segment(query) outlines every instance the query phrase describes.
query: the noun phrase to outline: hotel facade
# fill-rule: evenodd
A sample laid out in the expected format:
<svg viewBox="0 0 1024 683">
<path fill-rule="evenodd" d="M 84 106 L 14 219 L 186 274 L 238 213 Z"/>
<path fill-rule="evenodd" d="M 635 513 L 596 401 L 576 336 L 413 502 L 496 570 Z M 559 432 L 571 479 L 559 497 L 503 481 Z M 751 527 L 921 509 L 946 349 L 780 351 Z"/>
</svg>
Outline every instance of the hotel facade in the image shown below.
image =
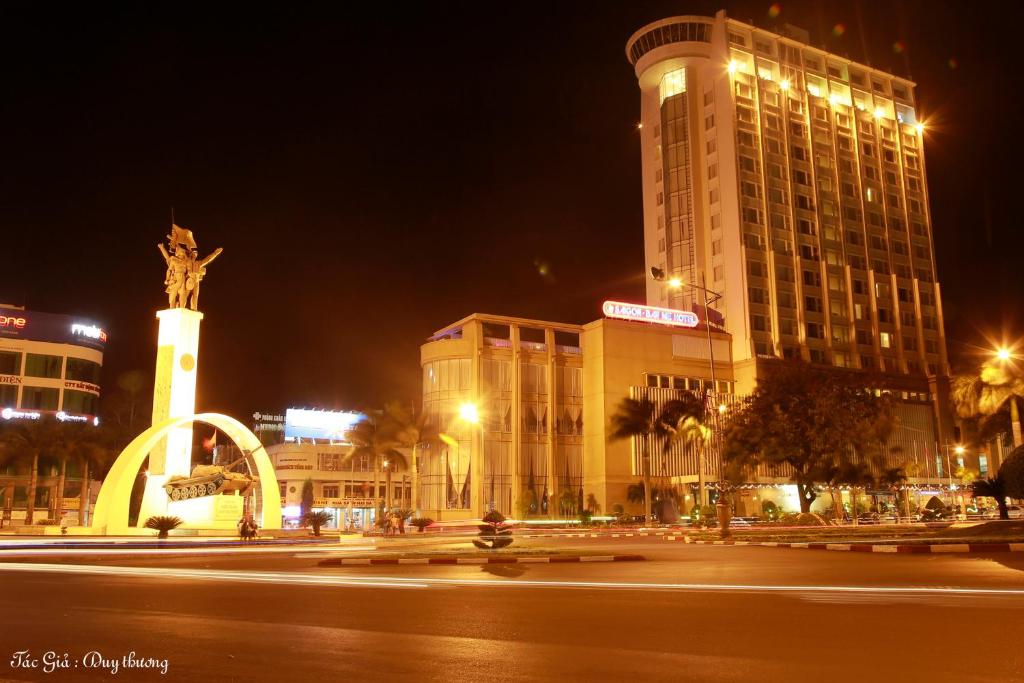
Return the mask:
<svg viewBox="0 0 1024 683">
<path fill-rule="evenodd" d="M 420 452 L 420 497 L 422 512 L 437 519 L 478 517 L 493 508 L 512 515 L 562 516 L 594 499 L 605 513 L 618 504 L 639 513 L 627 500 L 627 487 L 639 481 L 641 443 L 608 441 L 608 421 L 623 397 L 649 398 L 659 405 L 685 391 L 708 391 L 712 405 L 729 404 L 752 392 L 765 369 L 783 359 L 799 359 L 843 373 L 865 373 L 865 381 L 895 398 L 897 420 L 888 467 L 907 467 L 910 485 L 923 495 L 948 494 L 956 467 L 966 466 L 985 476 L 999 465 L 983 453 L 950 455 L 955 433 L 948 397 L 949 371 L 927 193 L 923 146 L 925 128 L 914 99 L 914 83 L 810 46 L 806 34 L 788 26 L 784 36 L 731 20 L 721 11 L 715 17 L 677 16 L 641 27 L 627 42 L 626 54 L 640 85 L 645 260 L 647 305 L 621 305 L 632 317 L 605 303 L 606 318 L 579 325 L 475 314 L 441 329 L 421 347 L 424 408 L 458 444 Z M 721 465 L 715 448 L 702 465 L 694 447 L 676 446 L 663 457 L 652 458 L 651 471 L 683 489 L 686 509 L 718 479 Z M 786 470 L 758 471 L 736 497 L 737 514 L 757 514 L 766 500 L 796 511 L 800 506 Z M 460 404 L 474 405 L 477 422 L 460 418 Z M 671 316 L 694 316 L 682 325 Z"/>
</svg>

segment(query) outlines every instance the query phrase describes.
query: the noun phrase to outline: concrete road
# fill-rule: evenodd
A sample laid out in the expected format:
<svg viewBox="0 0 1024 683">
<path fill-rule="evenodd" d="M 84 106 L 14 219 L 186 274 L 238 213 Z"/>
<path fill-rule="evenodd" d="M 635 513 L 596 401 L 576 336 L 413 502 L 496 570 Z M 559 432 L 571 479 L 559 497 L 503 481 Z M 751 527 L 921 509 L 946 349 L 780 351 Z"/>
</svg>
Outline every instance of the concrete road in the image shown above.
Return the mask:
<svg viewBox="0 0 1024 683">
<path fill-rule="evenodd" d="M 1024 681 L 1024 653 L 1019 645 L 1024 613 L 1024 558 L 1011 553 L 986 556 L 902 556 L 759 548 L 690 546 L 649 539 L 554 542 L 561 547 L 643 553 L 648 562 L 585 565 L 320 567 L 315 552 L 218 554 L 186 557 L 28 557 L 0 565 L 0 680 L 110 680 L 110 663 L 133 651 L 137 658 L 167 659 L 167 671 L 118 668 L 117 680 L 423 680 L 506 681 L 689 680 L 700 681 L 905 680 Z M 43 655 L 51 650 L 80 666 L 44 674 Z M 37 668 L 10 668 L 10 656 L 25 649 L 40 661 Z M 99 651 L 109 668 L 85 668 L 85 655 Z"/>
</svg>

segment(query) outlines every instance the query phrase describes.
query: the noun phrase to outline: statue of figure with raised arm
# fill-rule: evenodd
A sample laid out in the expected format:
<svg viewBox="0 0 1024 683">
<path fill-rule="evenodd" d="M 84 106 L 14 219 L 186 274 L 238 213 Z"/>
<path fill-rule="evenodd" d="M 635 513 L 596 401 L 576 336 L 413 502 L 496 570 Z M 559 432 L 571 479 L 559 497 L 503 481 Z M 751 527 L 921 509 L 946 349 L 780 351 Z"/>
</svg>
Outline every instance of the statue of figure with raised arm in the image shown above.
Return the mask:
<svg viewBox="0 0 1024 683">
<path fill-rule="evenodd" d="M 223 249 L 219 248 L 201 260 L 198 255 L 198 249 L 191 231 L 173 224 L 171 234 L 167 236 L 169 249 L 162 244 L 157 245 L 167 264 L 165 282 L 169 308 L 189 308 L 197 311 L 199 286 L 206 273 L 206 266 L 222 253 Z"/>
</svg>

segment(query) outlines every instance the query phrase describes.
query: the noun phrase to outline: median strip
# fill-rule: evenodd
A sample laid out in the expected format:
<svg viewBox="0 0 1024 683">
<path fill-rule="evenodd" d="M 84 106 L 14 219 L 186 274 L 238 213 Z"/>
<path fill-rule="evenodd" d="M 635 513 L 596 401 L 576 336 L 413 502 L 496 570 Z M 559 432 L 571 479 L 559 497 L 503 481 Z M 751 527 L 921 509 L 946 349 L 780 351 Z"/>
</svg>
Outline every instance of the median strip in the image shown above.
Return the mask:
<svg viewBox="0 0 1024 683">
<path fill-rule="evenodd" d="M 404 565 L 408 564 L 423 565 L 479 565 L 502 564 L 561 563 L 643 561 L 644 557 L 640 555 L 552 555 L 548 556 L 502 556 L 490 557 L 468 556 L 425 557 L 419 558 L 378 558 L 331 558 L 320 561 L 318 566 L 383 565 Z"/>
<path fill-rule="evenodd" d="M 861 552 L 872 553 L 916 553 L 920 554 L 965 553 L 1024 552 L 1024 543 L 919 543 L 911 544 L 867 543 L 786 542 L 766 541 L 694 540 L 684 535 L 663 537 L 667 541 L 678 541 L 700 545 L 753 546 L 800 549 Z"/>
</svg>

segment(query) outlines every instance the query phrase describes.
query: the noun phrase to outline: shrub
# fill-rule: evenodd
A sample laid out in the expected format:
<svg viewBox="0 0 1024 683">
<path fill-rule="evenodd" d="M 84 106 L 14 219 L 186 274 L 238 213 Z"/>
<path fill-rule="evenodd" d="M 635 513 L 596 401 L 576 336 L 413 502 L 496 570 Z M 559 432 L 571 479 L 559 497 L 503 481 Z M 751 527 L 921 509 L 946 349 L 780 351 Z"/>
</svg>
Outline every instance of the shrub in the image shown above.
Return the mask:
<svg viewBox="0 0 1024 683">
<path fill-rule="evenodd" d="M 503 548 L 511 544 L 513 540 L 511 527 L 505 524 L 506 517 L 495 509 L 483 517 L 482 522 L 479 526 L 479 539 L 474 539 L 473 543 L 477 548 L 490 550 Z"/>
<path fill-rule="evenodd" d="M 312 511 L 305 514 L 301 519 L 303 525 L 311 526 L 313 531 L 313 536 L 320 536 L 320 530 L 322 526 L 332 521 L 333 517 L 331 513 L 325 510 Z"/>
<path fill-rule="evenodd" d="M 767 521 L 775 521 L 781 516 L 781 512 L 778 506 L 773 501 L 763 501 L 761 506 L 762 508 L 762 514 Z"/>
<path fill-rule="evenodd" d="M 434 523 L 433 519 L 426 517 L 418 517 L 410 520 L 410 525 L 417 528 L 419 533 L 423 533 L 424 529 Z"/>
<path fill-rule="evenodd" d="M 169 531 L 175 529 L 183 524 L 183 520 L 175 516 L 151 516 L 144 522 L 144 527 L 150 529 L 158 530 L 158 538 L 163 539 L 168 539 Z"/>
<path fill-rule="evenodd" d="M 587 525 L 591 524 L 593 513 L 590 509 L 585 509 L 580 511 L 578 517 L 582 525 Z"/>
</svg>

